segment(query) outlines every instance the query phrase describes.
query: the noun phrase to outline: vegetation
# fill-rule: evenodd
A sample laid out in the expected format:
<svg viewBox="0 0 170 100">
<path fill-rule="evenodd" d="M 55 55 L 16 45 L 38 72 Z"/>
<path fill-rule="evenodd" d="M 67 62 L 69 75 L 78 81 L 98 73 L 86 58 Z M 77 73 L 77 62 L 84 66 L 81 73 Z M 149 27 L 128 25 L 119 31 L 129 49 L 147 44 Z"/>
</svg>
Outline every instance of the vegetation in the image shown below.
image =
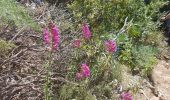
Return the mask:
<svg viewBox="0 0 170 100">
<path fill-rule="evenodd" d="M 18 4 L 17 4 L 15 0 L 1 0 L 0 3 L 0 11 L 1 13 L 0 20 L 6 22 L 6 23 L 16 25 L 18 27 L 24 26 L 28 26 L 33 28 L 37 30 L 37 29 L 41 29 L 40 28 L 37 23 L 33 20 L 31 16 L 29 16 L 29 14 L 27 10 L 22 6 L 21 6 Z"/>
<path fill-rule="evenodd" d="M 93 35 L 94 41 L 98 41 L 99 45 L 102 41 L 109 39 L 114 39 L 116 38 L 118 43 L 119 49 L 119 61 L 131 65 L 129 66 L 133 69 L 132 65 L 136 65 L 133 60 L 136 59 L 136 58 L 133 53 L 134 50 L 133 47 L 138 47 L 139 45 L 150 46 L 159 46 L 159 42 L 161 42 L 161 34 L 159 33 L 158 32 L 157 28 L 158 22 L 154 21 L 158 19 L 159 13 L 158 15 L 159 9 L 159 7 L 165 2 L 158 0 L 152 1 L 150 5 L 145 5 L 145 3 L 141 0 L 138 3 L 134 0 L 115 0 L 110 1 L 90 0 L 82 1 L 84 0 L 76 0 L 70 5 L 69 6 L 73 12 L 74 18 L 75 21 L 79 24 L 84 22 L 88 22 L 90 24 Z M 126 17 L 127 18 L 126 23 L 129 23 L 123 27 L 125 23 L 125 22 Z M 122 27 L 124 28 L 120 31 L 119 31 Z M 150 54 L 150 52 L 146 51 L 148 54 Z M 141 51 L 136 51 L 137 53 Z M 157 39 L 153 39 L 153 37 L 155 38 Z"/>
<path fill-rule="evenodd" d="M 12 43 L 6 42 L 8 41 L 0 40 L 0 56 L 7 56 L 10 50 L 16 46 Z"/>
<path fill-rule="evenodd" d="M 39 99 L 52 100 L 57 97 L 60 100 L 76 99 L 77 100 L 105 100 L 109 99 L 114 100 L 121 97 L 117 95 L 122 93 L 122 100 L 128 95 L 132 98 L 133 91 L 129 89 L 117 90 L 122 81 L 122 74 L 124 70 L 123 66 L 129 67 L 127 68 L 131 70 L 131 73 L 135 73 L 141 77 L 145 78 L 150 75 L 155 64 L 157 64 L 157 57 L 163 37 L 161 33 L 158 29 L 159 24 L 160 24 L 158 20 L 160 16 L 159 9 L 165 2 L 165 0 L 154 0 L 149 4 L 146 5 L 142 0 L 86 0 L 73 0 L 65 9 L 61 6 L 54 7 L 56 6 L 49 7 L 45 5 L 43 14 L 38 17 L 43 19 L 43 35 L 37 34 L 32 35 L 32 30 L 25 30 L 25 33 L 17 32 L 18 34 L 7 37 L 10 32 L 3 26 L 7 25 L 19 28 L 23 26 L 27 26 L 32 27 L 35 31 L 40 30 L 40 26 L 34 20 L 32 16 L 22 5 L 18 4 L 13 0 L 0 0 L 0 13 L 1 11 L 0 21 L 4 22 L 0 24 L 1 34 L 6 34 L 1 36 L 0 37 L 0 57 L 4 59 L 4 56 L 9 57 L 1 61 L 3 62 L 2 66 L 8 66 L 12 65 L 12 67 L 0 67 L 0 69 L 11 71 L 13 68 L 18 67 L 17 72 L 24 77 L 24 85 L 31 80 L 30 84 L 36 84 L 32 90 L 37 91 L 39 94 L 32 93 Z M 14 92 L 10 94 L 15 97 L 3 96 L 0 91 L 0 97 L 9 99 L 17 97 Z M 31 76 L 32 78 L 27 77 L 24 73 L 35 74 Z M 24 98 L 21 94 L 18 97 Z M 35 89 L 36 86 L 41 88 Z M 20 50 L 22 52 L 15 53 Z M 12 60 L 15 58 L 20 60 Z M 6 73 L 2 71 L 0 74 Z M 20 39 L 23 40 L 20 44 Z M 33 61 L 39 62 L 37 64 Z M 24 70 L 20 67 L 26 68 Z M 45 42 L 42 42 L 43 38 Z M 11 55 L 8 55 L 9 51 Z M 24 49 L 23 51 L 19 49 Z"/>
</svg>

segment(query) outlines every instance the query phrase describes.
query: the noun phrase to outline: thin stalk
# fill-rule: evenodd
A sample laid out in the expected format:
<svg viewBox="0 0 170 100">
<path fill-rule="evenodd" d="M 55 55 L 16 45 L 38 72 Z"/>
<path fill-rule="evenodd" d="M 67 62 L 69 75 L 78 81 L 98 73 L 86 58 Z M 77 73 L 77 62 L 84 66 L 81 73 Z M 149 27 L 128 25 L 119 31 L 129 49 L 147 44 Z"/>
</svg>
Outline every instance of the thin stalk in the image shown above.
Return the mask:
<svg viewBox="0 0 170 100">
<path fill-rule="evenodd" d="M 52 55 L 53 51 L 52 53 L 52 49 L 49 53 L 49 57 L 48 64 L 46 68 L 47 70 L 46 79 L 45 92 L 45 100 L 50 100 L 51 95 L 50 94 L 50 84 L 51 80 L 50 79 L 50 75 L 52 63 L 53 62 L 52 59 L 53 61 Z"/>
</svg>

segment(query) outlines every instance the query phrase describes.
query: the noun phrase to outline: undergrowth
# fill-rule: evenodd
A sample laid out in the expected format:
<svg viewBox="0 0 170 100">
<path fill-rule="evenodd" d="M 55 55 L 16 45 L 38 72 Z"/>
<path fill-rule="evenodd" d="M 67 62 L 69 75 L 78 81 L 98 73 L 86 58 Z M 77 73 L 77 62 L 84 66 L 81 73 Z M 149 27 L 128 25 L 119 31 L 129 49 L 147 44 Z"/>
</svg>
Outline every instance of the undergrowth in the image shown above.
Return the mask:
<svg viewBox="0 0 170 100">
<path fill-rule="evenodd" d="M 144 75 L 146 76 L 151 74 L 153 67 L 154 69 L 154 64 L 155 66 L 157 62 L 157 58 L 156 57 L 158 53 L 158 51 L 155 47 L 149 46 L 144 46 L 140 45 L 132 48 L 132 52 L 133 58 L 132 57 L 133 67 L 134 65 L 133 70 L 137 70 L 142 74 L 140 75 Z"/>
<path fill-rule="evenodd" d="M 150 75 L 154 65 L 158 62 L 156 58 L 158 52 L 158 48 L 163 37 L 157 29 L 158 21 L 154 21 L 159 18 L 158 9 L 163 4 L 163 0 L 156 0 L 151 2 L 151 4 L 147 5 L 141 0 L 118 0 L 102 1 L 104 0 L 74 0 L 68 7 L 66 10 L 61 10 L 55 7 L 54 9 L 49 11 L 53 20 L 48 21 L 46 20 L 45 27 L 49 32 L 45 36 L 46 46 L 42 45 L 47 50 L 43 52 L 48 52 L 43 59 L 45 68 L 44 78 L 43 82 L 44 86 L 44 96 L 45 100 L 52 100 L 56 97 L 60 100 L 76 99 L 77 100 L 105 100 L 109 99 L 113 100 L 117 99 L 117 95 L 126 90 L 122 89 L 120 91 L 116 88 L 120 86 L 122 79 L 122 66 L 125 65 L 131 69 L 131 73 L 137 71 L 139 75 L 144 76 L 144 77 Z M 7 23 L 14 23 L 18 28 L 27 25 L 37 30 L 39 27 L 29 14 L 25 8 L 19 5 L 13 0 L 0 0 L 0 9 L 1 15 L 0 19 Z M 0 56 L 5 56 L 14 46 L 13 44 L 3 40 L 0 40 Z M 63 80 L 57 79 L 61 76 Z M 58 27 L 54 29 L 55 24 Z M 56 45 L 56 49 L 52 47 Z M 84 66 L 87 69 L 84 71 Z"/>
<path fill-rule="evenodd" d="M 0 56 L 7 56 L 10 50 L 11 50 L 16 46 L 12 43 L 8 42 L 4 40 L 1 40 L 0 38 Z"/>
<path fill-rule="evenodd" d="M 8 24 L 12 23 L 13 22 L 17 27 L 28 26 L 36 30 L 40 30 L 40 26 L 33 20 L 26 9 L 26 8 L 23 7 L 16 3 L 16 0 L 0 0 L 0 10 L 1 14 L 0 16 L 0 20 L 2 20 Z"/>
</svg>

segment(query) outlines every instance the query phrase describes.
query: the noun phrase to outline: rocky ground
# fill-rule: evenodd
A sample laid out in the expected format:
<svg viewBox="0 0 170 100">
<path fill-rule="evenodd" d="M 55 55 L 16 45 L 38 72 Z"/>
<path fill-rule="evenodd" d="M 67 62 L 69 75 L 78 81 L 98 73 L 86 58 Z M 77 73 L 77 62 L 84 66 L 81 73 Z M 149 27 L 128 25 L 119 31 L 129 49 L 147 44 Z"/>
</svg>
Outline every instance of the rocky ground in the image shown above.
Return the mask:
<svg viewBox="0 0 170 100">
<path fill-rule="evenodd" d="M 170 96 L 170 60 L 167 61 L 163 60 L 159 60 L 159 61 L 158 65 L 154 68 L 152 76 L 153 81 L 155 88 L 155 92 L 156 96 L 160 97 L 162 100 L 169 100 Z"/>
<path fill-rule="evenodd" d="M 150 82 L 148 82 L 145 80 L 143 89 L 140 90 L 141 94 L 138 94 L 135 100 L 140 100 L 138 99 L 143 100 L 169 100 L 170 96 L 170 48 L 166 48 L 166 50 L 165 48 L 161 55 L 162 56 L 161 59 L 158 60 L 158 64 L 154 67 L 152 74 L 150 78 Z M 145 96 L 142 96 L 143 95 Z"/>
<path fill-rule="evenodd" d="M 142 77 L 138 75 L 134 75 L 134 76 L 131 74 L 129 69 L 124 66 L 123 79 L 122 85 L 123 89 L 125 89 L 130 88 L 134 94 L 133 96 L 134 100 L 170 100 L 169 97 L 170 99 L 170 48 L 168 47 L 165 48 L 161 50 L 160 57 L 158 58 L 158 62 L 155 66 L 152 73 L 151 77 L 147 78 L 142 78 Z"/>
</svg>

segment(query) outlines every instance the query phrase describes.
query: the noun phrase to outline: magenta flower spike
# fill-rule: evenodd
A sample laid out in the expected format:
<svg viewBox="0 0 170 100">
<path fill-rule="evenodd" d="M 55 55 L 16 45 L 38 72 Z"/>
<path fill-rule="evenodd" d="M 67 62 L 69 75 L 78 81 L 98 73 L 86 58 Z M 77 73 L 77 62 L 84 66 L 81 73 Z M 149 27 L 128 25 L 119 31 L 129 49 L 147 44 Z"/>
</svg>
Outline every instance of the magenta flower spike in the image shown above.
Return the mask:
<svg viewBox="0 0 170 100">
<path fill-rule="evenodd" d="M 90 72 L 91 74 L 89 66 L 86 64 L 82 64 L 82 65 L 81 69 L 82 67 L 83 76 L 87 78 L 88 77 L 90 77 Z"/>
<path fill-rule="evenodd" d="M 92 35 L 90 29 L 89 30 L 89 25 L 86 23 L 84 23 L 83 26 L 83 35 L 85 39 L 90 39 Z"/>
<path fill-rule="evenodd" d="M 76 39 L 75 41 L 74 39 L 73 46 L 77 48 L 81 47 L 81 40 L 80 39 Z"/>
<path fill-rule="evenodd" d="M 50 34 L 47 28 L 44 28 L 43 32 L 44 34 L 44 40 L 46 44 L 50 45 Z"/>
<path fill-rule="evenodd" d="M 131 94 L 128 92 L 123 92 L 121 95 L 121 99 L 124 100 L 134 100 L 132 98 L 132 94 Z"/>
<path fill-rule="evenodd" d="M 51 32 L 53 36 L 53 47 L 56 49 L 60 48 L 59 47 L 60 38 L 59 34 L 59 30 L 57 26 L 55 25 L 53 25 L 51 31 Z"/>
<path fill-rule="evenodd" d="M 115 41 L 113 40 L 109 40 L 105 42 L 105 46 L 107 51 L 111 53 L 115 53 L 117 49 L 117 46 Z"/>
</svg>

